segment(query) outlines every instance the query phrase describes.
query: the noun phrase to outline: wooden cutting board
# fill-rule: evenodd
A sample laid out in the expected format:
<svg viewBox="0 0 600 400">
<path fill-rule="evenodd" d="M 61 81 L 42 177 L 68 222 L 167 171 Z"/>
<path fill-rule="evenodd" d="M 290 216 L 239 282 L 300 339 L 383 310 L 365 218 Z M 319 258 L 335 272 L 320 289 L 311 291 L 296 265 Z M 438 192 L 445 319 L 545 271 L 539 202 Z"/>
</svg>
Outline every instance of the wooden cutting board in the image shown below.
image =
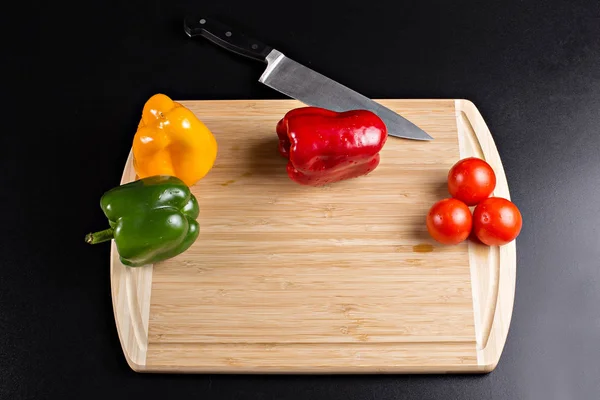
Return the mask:
<svg viewBox="0 0 600 400">
<path fill-rule="evenodd" d="M 132 369 L 145 372 L 276 373 L 406 373 L 489 372 L 497 365 L 506 339 L 512 313 L 516 271 L 515 242 L 499 248 L 466 242 L 455 246 L 440 246 L 426 232 L 425 215 L 433 203 L 447 196 L 446 179 L 449 168 L 461 158 L 474 155 L 486 159 L 497 173 L 497 187 L 493 195 L 511 198 L 501 162 L 487 125 L 473 103 L 463 100 L 378 100 L 428 132 L 436 140 L 425 142 L 390 137 L 382 151 L 380 167 L 367 176 L 319 188 L 305 187 L 292 182 L 286 175 L 286 161 L 277 152 L 276 122 L 289 110 L 303 105 L 295 100 L 239 101 L 182 101 L 211 129 L 219 144 L 218 156 L 213 170 L 192 189 L 199 200 L 201 233 L 194 245 L 182 255 L 152 266 L 131 269 L 122 265 L 112 242 L 111 277 L 115 319 L 124 355 Z M 130 155 L 125 166 L 121 184 L 136 179 Z"/>
</svg>

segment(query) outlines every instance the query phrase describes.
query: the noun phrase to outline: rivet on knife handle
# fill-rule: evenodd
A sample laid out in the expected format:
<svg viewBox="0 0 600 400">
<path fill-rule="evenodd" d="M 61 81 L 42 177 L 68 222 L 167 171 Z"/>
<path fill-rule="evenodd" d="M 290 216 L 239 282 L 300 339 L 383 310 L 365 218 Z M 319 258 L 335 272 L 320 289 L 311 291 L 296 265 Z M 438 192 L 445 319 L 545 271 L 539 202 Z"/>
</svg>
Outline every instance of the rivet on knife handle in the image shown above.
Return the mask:
<svg viewBox="0 0 600 400">
<path fill-rule="evenodd" d="M 266 62 L 266 56 L 272 51 L 271 47 L 257 40 L 232 29 L 223 23 L 207 18 L 186 17 L 184 21 L 184 28 L 186 33 L 191 37 L 201 36 L 224 48 L 237 54 L 245 56 L 259 61 Z"/>
</svg>

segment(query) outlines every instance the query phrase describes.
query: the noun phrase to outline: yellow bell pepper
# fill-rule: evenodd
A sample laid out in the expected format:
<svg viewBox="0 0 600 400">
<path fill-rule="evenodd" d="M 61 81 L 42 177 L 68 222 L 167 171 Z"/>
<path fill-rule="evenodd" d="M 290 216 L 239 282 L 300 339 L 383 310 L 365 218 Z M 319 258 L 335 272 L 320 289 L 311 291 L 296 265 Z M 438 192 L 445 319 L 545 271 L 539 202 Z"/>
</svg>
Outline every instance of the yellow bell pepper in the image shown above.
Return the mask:
<svg viewBox="0 0 600 400">
<path fill-rule="evenodd" d="M 155 94 L 144 105 L 141 119 L 134 137 L 132 149 L 134 166 L 137 175 L 141 178 L 157 175 L 168 175 L 178 177 L 188 186 L 192 186 L 205 176 L 213 166 L 217 155 L 218 146 L 215 138 L 209 129 L 196 116 L 192 111 L 163 94 Z"/>
</svg>

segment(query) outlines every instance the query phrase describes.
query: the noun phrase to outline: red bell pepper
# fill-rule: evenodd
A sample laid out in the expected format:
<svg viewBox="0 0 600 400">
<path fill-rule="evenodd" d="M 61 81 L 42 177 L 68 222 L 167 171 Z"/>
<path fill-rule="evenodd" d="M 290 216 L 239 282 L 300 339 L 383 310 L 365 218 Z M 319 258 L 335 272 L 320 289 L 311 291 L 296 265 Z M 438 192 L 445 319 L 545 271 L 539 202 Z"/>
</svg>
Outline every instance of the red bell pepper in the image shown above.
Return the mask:
<svg viewBox="0 0 600 400">
<path fill-rule="evenodd" d="M 279 153 L 290 160 L 287 165 L 288 176 L 298 184 L 318 186 L 365 175 L 371 172 L 379 165 L 380 159 L 379 152 L 387 140 L 387 130 L 383 121 L 373 112 L 366 110 L 357 110 L 338 112 L 316 107 L 301 107 L 289 111 L 277 124 L 276 131 L 279 138 Z"/>
</svg>

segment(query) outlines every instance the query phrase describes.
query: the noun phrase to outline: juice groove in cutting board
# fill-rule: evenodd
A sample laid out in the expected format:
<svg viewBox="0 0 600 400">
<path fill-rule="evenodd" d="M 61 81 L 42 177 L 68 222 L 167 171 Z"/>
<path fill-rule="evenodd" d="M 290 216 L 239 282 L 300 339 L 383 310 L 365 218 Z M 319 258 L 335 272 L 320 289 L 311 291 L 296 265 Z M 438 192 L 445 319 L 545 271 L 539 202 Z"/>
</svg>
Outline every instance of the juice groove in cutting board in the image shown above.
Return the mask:
<svg viewBox="0 0 600 400">
<path fill-rule="evenodd" d="M 510 198 L 502 163 L 485 122 L 473 103 L 463 100 L 378 100 L 426 130 L 435 140 L 427 143 L 390 137 L 381 153 L 381 164 L 371 175 L 318 188 L 300 186 L 287 178 L 284 159 L 277 152 L 276 122 L 289 110 L 303 105 L 293 100 L 231 101 L 182 101 L 210 128 L 220 148 L 213 170 L 192 189 L 200 204 L 200 237 L 188 251 L 174 258 L 152 266 L 129 268 L 120 263 L 113 243 L 111 258 L 111 283 L 116 324 L 124 355 L 132 369 L 145 372 L 304 373 L 388 373 L 489 372 L 496 366 L 504 347 L 512 313 L 516 272 L 515 241 L 500 248 L 465 242 L 456 246 L 443 246 L 433 241 L 426 232 L 425 215 L 434 202 L 448 195 L 445 184 L 449 168 L 460 158 L 475 156 L 486 159 L 498 174 L 495 195 Z M 121 184 L 136 179 L 130 155 L 124 168 Z"/>
</svg>

